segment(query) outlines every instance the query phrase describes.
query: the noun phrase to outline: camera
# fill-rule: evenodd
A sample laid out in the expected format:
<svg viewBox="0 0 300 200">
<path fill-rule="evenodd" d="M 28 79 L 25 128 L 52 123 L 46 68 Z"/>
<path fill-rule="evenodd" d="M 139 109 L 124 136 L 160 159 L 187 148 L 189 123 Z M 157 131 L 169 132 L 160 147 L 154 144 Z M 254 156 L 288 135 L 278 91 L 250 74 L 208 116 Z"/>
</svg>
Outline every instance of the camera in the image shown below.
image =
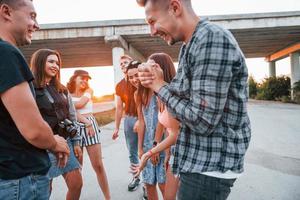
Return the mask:
<svg viewBox="0 0 300 200">
<path fill-rule="evenodd" d="M 77 132 L 77 128 L 75 124 L 70 120 L 69 119 L 65 119 L 59 123 L 60 128 L 62 129 L 64 133 L 63 135 L 66 135 L 71 137 L 71 138 L 75 136 Z"/>
</svg>

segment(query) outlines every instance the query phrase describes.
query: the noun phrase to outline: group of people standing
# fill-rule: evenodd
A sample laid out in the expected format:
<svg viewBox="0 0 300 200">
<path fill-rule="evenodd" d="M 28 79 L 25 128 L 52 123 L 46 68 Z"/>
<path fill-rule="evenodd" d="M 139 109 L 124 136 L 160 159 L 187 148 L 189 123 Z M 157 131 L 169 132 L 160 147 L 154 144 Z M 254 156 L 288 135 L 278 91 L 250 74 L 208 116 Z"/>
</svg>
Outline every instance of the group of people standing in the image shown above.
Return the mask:
<svg viewBox="0 0 300 200">
<path fill-rule="evenodd" d="M 145 193 L 144 198 L 158 200 L 157 184 L 164 199 L 194 200 L 203 199 L 226 199 L 236 179 L 243 174 L 244 157 L 250 141 L 251 131 L 246 105 L 247 99 L 247 70 L 244 57 L 236 41 L 230 32 L 197 16 L 192 8 L 191 0 L 137 0 L 138 4 L 145 8 L 146 20 L 153 36 L 159 36 L 170 45 L 179 42 L 183 42 L 180 52 L 177 73 L 170 55 L 163 53 L 154 53 L 143 64 L 125 55 L 120 59 L 120 65 L 125 77 L 116 87 L 116 127 L 113 133 L 113 139 L 118 137 L 124 102 L 125 106 L 124 131 L 129 154 L 130 168 L 133 174 L 132 180 L 127 187 L 129 191 L 135 190 L 142 180 Z M 76 70 L 65 88 L 60 82 L 60 70 L 62 63 L 59 52 L 48 49 L 40 49 L 33 54 L 29 67 L 18 47 L 31 43 L 32 34 L 39 29 L 32 0 L 1 0 L 0 5 L 0 170 L 0 199 L 49 199 L 51 192 L 51 180 L 56 177 L 62 175 L 68 188 L 67 199 L 79 199 L 83 182 L 81 172 L 83 149 L 85 147 L 97 177 L 98 182 L 106 200 L 111 198 L 110 192 L 101 154 L 100 130 L 92 112 L 92 102 L 93 90 L 88 86 L 89 74 L 83 70 Z"/>
<path fill-rule="evenodd" d="M 123 103 L 125 107 L 124 132 L 129 154 L 130 168 L 133 174 L 132 180 L 128 186 L 128 191 L 134 191 L 140 183 L 141 179 L 143 183 L 143 199 L 158 199 L 157 185 L 165 199 L 175 199 L 178 185 L 178 179 L 171 172 L 169 165 L 171 150 L 171 146 L 175 144 L 179 128 L 179 123 L 175 118 L 171 117 L 163 103 L 157 98 L 152 90 L 144 87 L 139 80 L 138 72 L 138 68 L 142 63 L 133 59 L 127 55 L 120 57 L 120 67 L 124 74 L 124 78 L 116 85 L 116 95 L 117 99 L 115 129 L 113 136 L 114 140 L 118 135 L 123 109 Z M 170 56 L 164 53 L 155 53 L 148 57 L 148 62 L 158 64 L 164 73 L 164 80 L 169 83 L 175 75 L 176 71 L 172 60 Z M 139 176 L 142 171 L 142 178 Z"/>
</svg>

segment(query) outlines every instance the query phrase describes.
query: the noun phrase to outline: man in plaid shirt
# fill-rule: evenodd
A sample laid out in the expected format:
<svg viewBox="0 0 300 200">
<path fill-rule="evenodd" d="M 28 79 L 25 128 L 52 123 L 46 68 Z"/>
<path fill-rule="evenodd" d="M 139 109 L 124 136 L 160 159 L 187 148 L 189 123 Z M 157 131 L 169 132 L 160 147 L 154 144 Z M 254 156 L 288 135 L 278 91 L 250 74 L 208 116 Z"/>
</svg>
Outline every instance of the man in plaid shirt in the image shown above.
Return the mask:
<svg viewBox="0 0 300 200">
<path fill-rule="evenodd" d="M 165 104 L 172 115 L 181 122 L 180 132 L 173 152 L 174 160 L 172 167 L 173 172 L 180 175 L 180 185 L 177 199 L 183 200 L 204 199 L 226 199 L 234 182 L 242 173 L 245 153 L 249 145 L 251 135 L 250 122 L 248 117 L 246 105 L 247 99 L 247 82 L 248 74 L 244 56 L 232 34 L 227 30 L 198 17 L 192 9 L 191 0 L 137 0 L 138 4 L 145 7 L 146 20 L 150 26 L 151 34 L 162 38 L 170 45 L 180 41 L 184 42 L 180 51 L 177 75 L 170 84 L 166 84 L 163 80 L 162 70 L 156 65 L 146 63 L 139 67 L 139 74 L 141 83 L 155 91 L 157 95 Z"/>
</svg>

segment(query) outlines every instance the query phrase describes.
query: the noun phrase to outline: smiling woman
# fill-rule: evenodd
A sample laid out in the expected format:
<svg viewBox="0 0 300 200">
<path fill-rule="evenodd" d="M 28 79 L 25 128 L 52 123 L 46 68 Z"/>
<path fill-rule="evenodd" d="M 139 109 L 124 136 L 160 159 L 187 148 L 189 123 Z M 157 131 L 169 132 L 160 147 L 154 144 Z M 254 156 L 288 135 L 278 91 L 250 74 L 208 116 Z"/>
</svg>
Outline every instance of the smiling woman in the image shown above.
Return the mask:
<svg viewBox="0 0 300 200">
<path fill-rule="evenodd" d="M 75 112 L 76 112 L 69 93 L 66 87 L 59 82 L 59 71 L 61 64 L 61 60 L 59 52 L 49 49 L 38 49 L 32 56 L 30 64 L 35 79 L 34 82 L 34 86 L 36 97 L 36 102 L 39 110 L 44 120 L 48 123 L 52 130 L 54 135 L 63 137 L 66 141 L 70 150 L 69 160 L 68 158 L 63 166 L 60 159 L 56 155 L 49 151 L 48 154 L 51 164 L 51 166 L 48 172 L 47 176 L 50 180 L 50 185 L 52 185 L 52 180 L 57 177 L 62 175 L 64 177 L 68 190 L 67 198 L 77 200 L 80 196 L 82 184 L 82 179 L 79 160 L 81 159 L 82 152 L 80 146 L 81 138 L 75 126 L 76 117 Z M 65 127 L 66 122 L 68 122 L 68 128 Z"/>
<path fill-rule="evenodd" d="M 89 82 L 90 87 L 94 90 L 94 97 L 98 97 L 109 94 L 113 94 L 114 92 L 114 76 L 113 67 L 109 66 L 104 66 L 106 67 L 95 67 L 75 68 L 61 69 L 61 83 L 66 84 L 71 76 L 72 76 L 73 72 L 78 69 L 83 69 L 89 72 L 89 73 L 92 78 Z"/>
</svg>

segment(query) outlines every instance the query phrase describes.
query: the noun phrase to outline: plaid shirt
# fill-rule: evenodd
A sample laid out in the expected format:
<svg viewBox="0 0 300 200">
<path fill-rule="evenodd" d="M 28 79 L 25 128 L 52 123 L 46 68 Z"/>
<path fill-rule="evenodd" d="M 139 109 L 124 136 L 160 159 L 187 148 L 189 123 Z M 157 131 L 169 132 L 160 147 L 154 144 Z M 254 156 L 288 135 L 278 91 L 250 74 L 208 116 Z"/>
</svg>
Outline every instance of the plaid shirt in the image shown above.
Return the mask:
<svg viewBox="0 0 300 200">
<path fill-rule="evenodd" d="M 182 46 L 180 51 L 178 71 L 171 83 L 162 87 L 157 94 L 166 105 L 169 112 L 181 122 L 180 132 L 173 152 L 174 160 L 172 167 L 174 173 L 177 174 L 182 172 L 195 173 L 199 173 L 213 171 L 225 172 L 229 170 L 239 173 L 243 171 L 244 156 L 249 144 L 251 135 L 250 122 L 247 113 L 246 103 L 247 101 L 247 80 L 248 74 L 243 53 L 241 51 L 236 41 L 230 32 L 216 25 L 201 20 L 198 24 L 189 43 Z"/>
</svg>

